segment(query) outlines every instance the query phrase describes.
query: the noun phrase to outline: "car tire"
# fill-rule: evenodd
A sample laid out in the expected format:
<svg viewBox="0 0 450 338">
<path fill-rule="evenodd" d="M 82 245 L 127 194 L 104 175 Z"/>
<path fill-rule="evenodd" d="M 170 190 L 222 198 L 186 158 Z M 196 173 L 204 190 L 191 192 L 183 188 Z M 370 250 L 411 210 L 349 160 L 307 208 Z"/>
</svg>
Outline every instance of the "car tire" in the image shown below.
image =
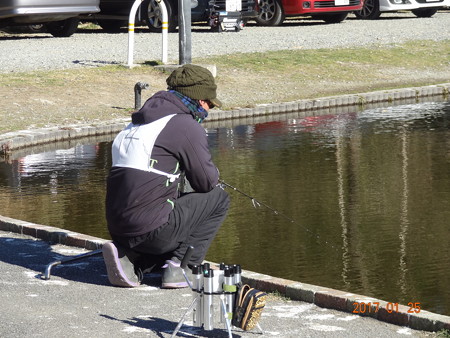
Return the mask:
<svg viewBox="0 0 450 338">
<path fill-rule="evenodd" d="M 121 31 L 122 27 L 127 27 L 128 22 L 123 20 L 97 20 L 98 25 L 106 32 L 109 33 L 118 33 Z"/>
<path fill-rule="evenodd" d="M 46 30 L 43 24 L 29 24 L 28 27 L 29 31 L 33 33 L 40 33 Z"/>
<path fill-rule="evenodd" d="M 145 19 L 147 23 L 148 27 L 151 32 L 155 32 L 157 33 L 161 32 L 162 28 L 162 15 L 161 8 L 157 1 L 153 0 L 145 0 L 143 4 L 142 3 L 143 8 L 142 12 L 146 15 Z M 168 31 L 173 33 L 176 29 L 177 25 L 177 19 L 171 2 L 167 0 L 163 0 L 166 6 L 168 14 Z"/>
<path fill-rule="evenodd" d="M 437 12 L 439 8 L 420 8 L 412 10 L 412 12 L 416 17 L 421 18 L 432 17 Z"/>
<path fill-rule="evenodd" d="M 265 26 L 278 26 L 282 24 L 285 18 L 285 15 L 281 5 L 278 0 L 259 0 L 258 5 L 258 12 L 257 16 L 255 20 L 258 25 Z"/>
<path fill-rule="evenodd" d="M 339 23 L 343 21 L 347 18 L 348 14 L 347 12 L 343 12 L 345 13 L 326 14 L 315 16 L 313 16 L 314 19 L 321 20 L 325 21 L 328 25 L 329 24 Z"/>
<path fill-rule="evenodd" d="M 221 24 L 219 23 L 217 26 L 211 27 L 211 32 L 215 32 L 219 33 L 223 32 L 223 28 Z"/>
<path fill-rule="evenodd" d="M 60 21 L 50 22 L 46 24 L 46 28 L 49 33 L 55 37 L 69 37 L 75 33 L 78 27 L 79 21 L 80 20 L 77 17 L 71 18 L 64 20 Z"/>
<path fill-rule="evenodd" d="M 381 14 L 379 7 L 379 0 L 365 0 L 362 8 L 360 11 L 354 12 L 355 16 L 360 19 L 370 20 L 374 20 L 379 18 Z"/>
</svg>

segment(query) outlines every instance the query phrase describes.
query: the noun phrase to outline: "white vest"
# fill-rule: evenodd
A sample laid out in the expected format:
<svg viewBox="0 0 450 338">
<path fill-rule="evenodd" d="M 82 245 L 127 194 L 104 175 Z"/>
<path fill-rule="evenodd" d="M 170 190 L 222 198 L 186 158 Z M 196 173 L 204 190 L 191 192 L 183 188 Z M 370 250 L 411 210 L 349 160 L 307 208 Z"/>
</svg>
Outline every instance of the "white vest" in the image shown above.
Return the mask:
<svg viewBox="0 0 450 338">
<path fill-rule="evenodd" d="M 177 114 L 172 114 L 148 124 L 138 125 L 131 123 L 115 137 L 112 147 L 112 166 L 117 167 L 126 167 L 155 173 L 161 175 L 166 176 L 170 182 L 174 182 L 178 178 L 180 174 L 175 175 L 158 170 L 152 167 L 158 162 L 151 158 L 152 152 L 156 139 L 172 117 Z"/>
</svg>

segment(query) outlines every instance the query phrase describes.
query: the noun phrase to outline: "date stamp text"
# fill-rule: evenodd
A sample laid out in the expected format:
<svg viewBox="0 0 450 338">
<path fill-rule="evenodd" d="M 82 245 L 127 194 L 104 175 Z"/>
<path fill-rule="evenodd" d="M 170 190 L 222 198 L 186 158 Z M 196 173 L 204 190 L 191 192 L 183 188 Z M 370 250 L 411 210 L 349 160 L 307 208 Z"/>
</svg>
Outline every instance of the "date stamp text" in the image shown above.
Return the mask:
<svg viewBox="0 0 450 338">
<path fill-rule="evenodd" d="M 354 302 L 353 305 L 354 308 L 352 312 L 358 314 L 375 313 L 379 311 L 380 307 L 380 302 Z M 420 313 L 421 309 L 420 302 L 408 302 L 407 305 L 410 308 L 406 311 L 409 313 Z M 394 313 L 399 311 L 399 303 L 394 303 L 388 302 L 384 307 L 388 313 Z"/>
</svg>

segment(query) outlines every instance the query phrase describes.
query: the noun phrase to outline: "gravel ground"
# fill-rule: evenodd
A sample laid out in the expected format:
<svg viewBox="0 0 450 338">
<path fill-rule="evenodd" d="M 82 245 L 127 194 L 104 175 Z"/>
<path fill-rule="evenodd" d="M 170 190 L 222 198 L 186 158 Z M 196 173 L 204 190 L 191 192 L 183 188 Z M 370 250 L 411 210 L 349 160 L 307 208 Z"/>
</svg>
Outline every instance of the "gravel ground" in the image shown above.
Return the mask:
<svg viewBox="0 0 450 338">
<path fill-rule="evenodd" d="M 306 19 L 286 21 L 281 27 L 261 27 L 250 24 L 238 33 L 230 32 L 212 33 L 207 26 L 194 25 L 192 36 L 192 58 L 213 55 L 288 49 L 309 49 L 393 44 L 411 40 L 450 40 L 450 10 L 439 12 L 431 18 L 417 18 L 411 12 L 387 14 L 383 14 L 379 20 L 358 20 L 352 15 L 341 24 L 325 24 L 321 21 L 315 21 Z M 80 30 L 69 38 L 54 38 L 49 34 L 14 34 L 0 33 L 0 72 L 23 72 L 35 70 L 72 68 L 110 64 L 126 64 L 128 55 L 128 33 L 105 34 L 100 30 Z M 135 63 L 160 60 L 162 55 L 160 34 L 153 34 L 144 29 L 139 29 L 135 35 L 135 48 L 134 59 Z M 178 63 L 178 33 L 169 33 L 168 62 Z"/>
<path fill-rule="evenodd" d="M 351 66 L 353 72 L 362 72 L 364 76 L 348 77 L 346 73 L 313 66 L 309 69 L 293 66 L 297 70 L 288 76 L 285 69 L 269 69 L 265 72 L 255 72 L 245 67 L 217 68 L 218 96 L 224 104 L 224 110 L 252 107 L 258 104 L 277 103 L 335 95 L 368 92 L 376 90 L 447 83 L 450 79 L 450 70 L 447 50 L 450 46 L 450 11 L 441 11 L 431 18 L 416 18 L 412 13 L 383 14 L 381 19 L 372 21 L 358 20 L 351 16 L 341 24 L 326 24 L 320 21 L 306 20 L 289 20 L 279 27 L 261 27 L 250 24 L 240 32 L 213 33 L 207 26 L 194 25 L 192 36 L 192 59 L 203 56 L 274 50 L 300 50 L 335 47 L 340 48 L 367 46 L 381 50 L 413 40 L 438 41 L 441 53 L 433 53 L 433 67 L 408 65 L 390 65 L 388 61 L 385 67 L 376 64 L 341 63 L 344 70 Z M 141 94 L 143 102 L 155 92 L 167 88 L 165 80 L 168 75 L 149 67 L 139 67 L 131 69 L 117 67 L 112 71 L 104 70 L 101 66 L 111 64 L 127 64 L 128 49 L 128 33 L 106 34 L 100 29 L 87 29 L 82 25 L 78 32 L 69 38 L 55 38 L 48 34 L 0 33 L 0 133 L 28 129 L 77 124 L 83 124 L 127 118 L 134 105 L 134 86 L 136 82 L 146 82 L 151 86 Z M 161 34 L 150 33 L 144 28 L 139 28 L 135 38 L 134 60 L 136 64 L 161 60 Z M 178 33 L 169 33 L 169 63 L 178 64 Z M 28 73 L 36 70 L 59 70 L 52 73 Z M 427 42 L 418 42 L 421 46 Z"/>
</svg>

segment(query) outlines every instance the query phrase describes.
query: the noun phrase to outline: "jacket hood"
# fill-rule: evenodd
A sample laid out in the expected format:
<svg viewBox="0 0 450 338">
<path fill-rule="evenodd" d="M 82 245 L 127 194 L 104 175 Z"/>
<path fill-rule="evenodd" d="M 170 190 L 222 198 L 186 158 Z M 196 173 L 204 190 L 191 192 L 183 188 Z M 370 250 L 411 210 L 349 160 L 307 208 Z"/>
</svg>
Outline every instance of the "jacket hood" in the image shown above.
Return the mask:
<svg viewBox="0 0 450 338">
<path fill-rule="evenodd" d="M 176 95 L 167 91 L 162 91 L 155 93 L 152 97 L 147 100 L 140 110 L 132 114 L 132 124 L 148 124 L 168 115 L 175 114 L 192 114 L 188 108 Z"/>
</svg>

